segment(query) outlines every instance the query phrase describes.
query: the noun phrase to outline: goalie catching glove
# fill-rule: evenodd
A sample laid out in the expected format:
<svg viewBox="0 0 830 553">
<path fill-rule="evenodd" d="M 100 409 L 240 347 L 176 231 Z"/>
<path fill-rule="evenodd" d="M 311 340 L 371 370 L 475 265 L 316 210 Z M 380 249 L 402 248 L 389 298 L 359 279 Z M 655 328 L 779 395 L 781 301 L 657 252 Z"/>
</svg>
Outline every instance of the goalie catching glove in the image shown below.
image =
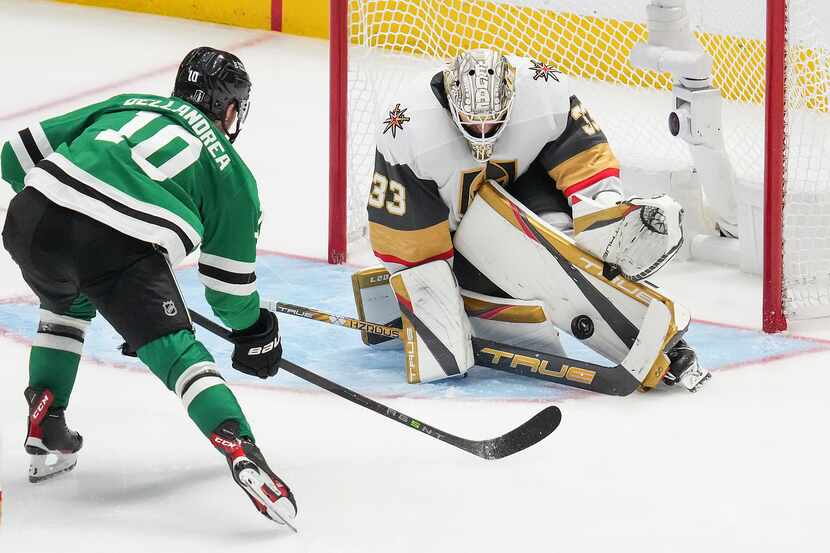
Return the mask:
<svg viewBox="0 0 830 553">
<path fill-rule="evenodd" d="M 277 318 L 274 313 L 265 309 L 260 309 L 260 318 L 248 329 L 232 332 L 229 339 L 234 345 L 234 351 L 232 357 L 232 367 L 241 372 L 264 379 L 276 375 L 278 371 L 278 365 L 282 356 L 282 349 Z"/>
<path fill-rule="evenodd" d="M 653 198 L 635 198 L 614 202 L 619 197 L 616 193 L 606 192 L 593 199 L 577 196 L 573 203 L 574 238 L 578 246 L 607 263 L 617 266 L 627 279 L 635 282 L 648 278 L 668 262 L 678 251 L 683 242 L 682 208 L 676 201 L 665 195 Z"/>
</svg>

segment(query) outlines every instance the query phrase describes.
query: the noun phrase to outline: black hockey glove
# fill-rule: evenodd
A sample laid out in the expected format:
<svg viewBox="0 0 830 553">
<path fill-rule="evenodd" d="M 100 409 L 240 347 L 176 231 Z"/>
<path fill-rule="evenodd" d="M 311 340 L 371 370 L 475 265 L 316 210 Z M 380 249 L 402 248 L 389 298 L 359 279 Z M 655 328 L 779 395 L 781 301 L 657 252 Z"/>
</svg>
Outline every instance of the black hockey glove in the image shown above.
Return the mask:
<svg viewBox="0 0 830 553">
<path fill-rule="evenodd" d="M 274 313 L 265 309 L 260 309 L 260 316 L 257 322 L 247 329 L 239 331 L 233 331 L 230 336 L 230 340 L 234 343 L 234 351 L 232 357 L 232 367 L 241 372 L 264 379 L 276 375 L 278 370 L 278 364 L 282 356 L 282 349 L 277 319 Z"/>
</svg>

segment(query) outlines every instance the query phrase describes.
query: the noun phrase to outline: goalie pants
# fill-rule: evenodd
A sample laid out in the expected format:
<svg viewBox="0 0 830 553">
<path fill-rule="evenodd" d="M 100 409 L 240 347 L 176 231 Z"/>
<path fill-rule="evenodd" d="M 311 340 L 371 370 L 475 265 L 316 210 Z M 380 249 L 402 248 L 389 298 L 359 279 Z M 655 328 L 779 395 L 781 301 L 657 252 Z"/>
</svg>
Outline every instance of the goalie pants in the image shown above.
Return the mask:
<svg viewBox="0 0 830 553">
<path fill-rule="evenodd" d="M 50 389 L 55 394 L 55 407 L 67 407 L 74 384 L 86 330 L 97 309 L 134 350 L 138 356 L 167 387 L 181 398 L 189 415 L 206 436 L 227 419 L 239 421 L 243 435 L 253 436 L 236 398 L 221 378 L 209 351 L 195 338 L 187 309 L 167 259 L 153 245 L 123 234 L 83 214 L 57 205 L 32 188 L 24 188 L 10 203 L 3 233 L 3 244 L 20 268 L 25 280 L 41 301 L 40 321 L 29 359 L 29 385 L 36 389 Z"/>
</svg>

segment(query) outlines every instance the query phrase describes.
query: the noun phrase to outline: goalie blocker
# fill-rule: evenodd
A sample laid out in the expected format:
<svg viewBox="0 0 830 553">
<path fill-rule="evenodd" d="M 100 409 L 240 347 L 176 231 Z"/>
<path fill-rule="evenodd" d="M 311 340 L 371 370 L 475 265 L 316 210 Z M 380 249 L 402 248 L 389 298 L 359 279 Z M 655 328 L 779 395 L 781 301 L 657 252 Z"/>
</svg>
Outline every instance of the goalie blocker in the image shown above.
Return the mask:
<svg viewBox="0 0 830 553">
<path fill-rule="evenodd" d="M 646 282 L 633 282 L 623 277 L 617 267 L 607 264 L 579 248 L 572 239 L 544 222 L 520 204 L 494 182 L 485 183 L 471 204 L 454 237 L 454 247 L 501 290 L 516 299 L 495 298 L 460 290 L 474 336 L 549 353 L 562 354 L 556 328 L 567 332 L 615 363 L 621 363 L 636 344 L 650 304 L 659 301 L 669 315 L 656 327 L 651 323 L 649 332 L 659 333 L 658 346 L 645 364 L 631 371 L 645 389 L 654 387 L 665 377 L 671 361 L 666 353 L 680 340 L 690 321 L 689 312 Z M 354 274 L 353 280 L 358 311 L 361 319 L 392 324 L 399 314 L 394 295 L 386 283 L 385 269 L 374 268 Z M 692 391 L 709 374 L 695 364 L 694 378 L 689 374 L 681 382 Z M 378 343 L 364 333 L 364 341 Z"/>
</svg>

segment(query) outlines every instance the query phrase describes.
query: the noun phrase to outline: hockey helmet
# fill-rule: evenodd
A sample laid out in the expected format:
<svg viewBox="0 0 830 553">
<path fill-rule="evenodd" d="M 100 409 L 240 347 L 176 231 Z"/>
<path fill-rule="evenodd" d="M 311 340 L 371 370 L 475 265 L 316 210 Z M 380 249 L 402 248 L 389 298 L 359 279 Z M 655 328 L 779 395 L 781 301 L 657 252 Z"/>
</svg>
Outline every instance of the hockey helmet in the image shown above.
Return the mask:
<svg viewBox="0 0 830 553">
<path fill-rule="evenodd" d="M 220 122 L 232 144 L 241 130 L 249 112 L 250 102 L 251 81 L 245 67 L 237 56 L 227 52 L 208 47 L 199 47 L 189 52 L 180 64 L 175 82 L 173 95 L 194 105 L 213 119 Z M 227 108 L 232 103 L 236 106 L 237 112 L 236 122 L 233 129 L 224 128 Z"/>
<path fill-rule="evenodd" d="M 473 156 L 477 161 L 485 162 L 492 156 L 494 144 L 505 128 L 511 114 L 515 90 L 515 68 L 504 55 L 494 50 L 486 49 L 476 49 L 462 52 L 444 68 L 444 85 L 453 121 L 470 144 Z"/>
</svg>

